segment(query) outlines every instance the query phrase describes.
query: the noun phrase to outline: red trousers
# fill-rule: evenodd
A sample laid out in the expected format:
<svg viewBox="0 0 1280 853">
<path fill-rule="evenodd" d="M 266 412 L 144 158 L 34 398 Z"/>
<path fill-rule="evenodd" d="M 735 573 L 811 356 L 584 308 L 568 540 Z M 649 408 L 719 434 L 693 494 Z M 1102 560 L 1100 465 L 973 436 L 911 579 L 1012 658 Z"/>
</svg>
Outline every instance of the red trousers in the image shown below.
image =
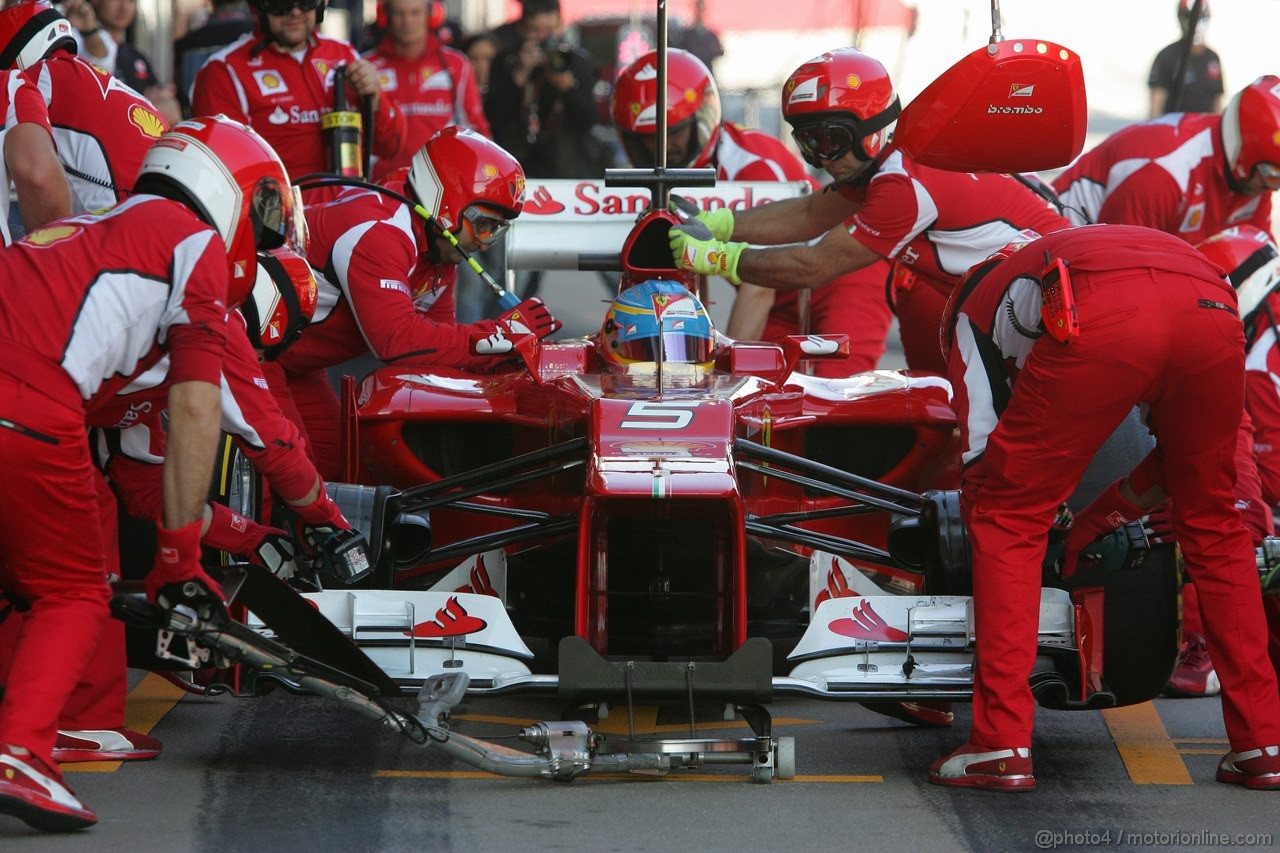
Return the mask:
<svg viewBox="0 0 1280 853">
<path fill-rule="evenodd" d="M 945 375 L 947 371 L 947 364 L 942 354 L 940 339 L 940 326 L 948 297 L 936 288 L 917 278 L 908 289 L 900 288 L 896 290 L 896 308 L 899 324 L 899 331 L 908 367 L 913 370 L 925 371 Z"/>
<path fill-rule="evenodd" d="M 841 377 L 875 369 L 885 349 L 886 338 L 892 321 L 892 314 L 886 293 L 887 263 L 878 261 L 869 266 L 839 278 L 811 292 L 809 332 L 815 334 L 846 334 L 850 341 L 850 357 L 846 360 L 822 360 L 814 362 L 816 375 L 826 377 Z M 795 292 L 779 291 L 762 336 L 766 341 L 778 341 L 787 336 L 801 333 L 797 296 Z"/>
<path fill-rule="evenodd" d="M 321 477 L 326 481 L 342 481 L 343 475 L 341 437 L 341 406 L 324 370 L 299 375 L 288 375 L 274 362 L 263 362 L 262 368 L 271 390 L 284 415 L 294 423 L 305 440 L 308 451 Z"/>
<path fill-rule="evenodd" d="M 1280 693 L 1266 652 L 1266 628 L 1252 544 L 1232 497 L 1239 416 L 1243 409 L 1243 337 L 1239 320 L 1227 310 L 1195 307 L 1199 298 L 1219 303 L 1222 289 L 1202 280 L 1177 274 L 1127 270 L 1109 273 L 1073 272 L 1082 335 L 1068 346 L 1043 335 L 1027 357 L 1002 416 L 988 437 L 985 453 L 964 472 L 961 506 L 972 543 L 977 647 L 972 743 L 995 747 L 1030 747 L 1035 704 L 1027 682 L 1036 658 L 1041 567 L 1049 524 L 1097 449 L 1136 403 L 1148 402 L 1151 425 L 1164 460 L 1164 483 L 1172 498 L 1172 525 L 1200 598 L 1209 648 L 1222 684 L 1223 716 L 1233 751 L 1280 743 Z M 952 382 L 967 412 L 966 353 L 956 346 L 950 367 Z"/>
<path fill-rule="evenodd" d="M 0 490 L 0 587 L 30 603 L 30 610 L 14 633 L 4 698 L 0 705 L 0 742 L 26 747 L 49 766 L 60 714 L 95 653 L 108 616 L 107 558 L 99 526 L 99 503 L 82 412 L 54 402 L 25 384 L 0 374 L 0 416 L 38 433 L 38 437 L 0 426 L 0 466 L 5 472 L 5 488 Z"/>
</svg>

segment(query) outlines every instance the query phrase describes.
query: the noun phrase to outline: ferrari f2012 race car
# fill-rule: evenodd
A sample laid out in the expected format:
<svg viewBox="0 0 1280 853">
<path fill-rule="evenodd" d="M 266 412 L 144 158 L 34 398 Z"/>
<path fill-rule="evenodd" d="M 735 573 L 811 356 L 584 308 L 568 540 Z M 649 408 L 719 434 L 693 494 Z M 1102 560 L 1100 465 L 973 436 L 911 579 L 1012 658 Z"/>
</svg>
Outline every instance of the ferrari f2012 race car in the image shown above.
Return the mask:
<svg viewBox="0 0 1280 853">
<path fill-rule="evenodd" d="M 682 218 L 666 208 L 670 186 L 708 184 L 709 172 L 661 169 L 610 172 L 609 183 L 646 187 L 654 199 L 615 255 L 583 255 L 581 267 L 619 269 L 621 287 L 595 336 L 547 342 L 515 334 L 506 341 L 518 369 L 482 374 L 388 366 L 343 387 L 347 483 L 329 484 L 331 494 L 367 539 L 368 572 L 358 581 L 304 594 L 310 606 L 294 607 L 298 595 L 250 566 L 247 625 L 212 623 L 199 614 L 157 613 L 132 600 L 118 606 L 134 620 L 162 624 L 169 644 L 186 637 L 251 675 L 342 698 L 409 736 L 493 771 L 567 779 L 591 769 L 659 769 L 731 761 L 750 763 L 759 781 L 795 773 L 792 745 L 772 735 L 764 705 L 787 694 L 884 704 L 965 699 L 971 696 L 974 638 L 967 545 L 959 514 L 957 429 L 947 381 L 932 375 L 887 370 L 821 380 L 797 369 L 804 360 L 842 357 L 848 345 L 841 337 L 796 335 L 779 344 L 732 341 L 714 331 L 692 276 L 673 268 L 666 232 Z M 1099 708 L 1144 701 L 1158 694 L 1174 664 L 1178 640 L 1176 548 L 1151 545 L 1133 524 L 1112 535 L 1098 559 L 1066 578 L 1046 559 L 1033 692 L 1049 708 Z M 579 711 L 673 702 L 690 707 L 711 701 L 732 707 L 753 725 L 754 739 L 603 737 L 581 720 L 541 724 L 522 733 L 538 754 L 512 753 L 449 733 L 441 718 L 464 694 L 552 694 Z M 1065 91 L 1081 85 L 1075 56 L 994 42 L 950 71 L 903 113 L 897 142 L 920 159 L 964 164 L 974 151 L 956 142 L 982 91 L 1036 78 Z M 387 697 L 420 690 L 422 714 L 408 714 Z M 1083 116 L 1083 88 L 1068 115 Z"/>
</svg>

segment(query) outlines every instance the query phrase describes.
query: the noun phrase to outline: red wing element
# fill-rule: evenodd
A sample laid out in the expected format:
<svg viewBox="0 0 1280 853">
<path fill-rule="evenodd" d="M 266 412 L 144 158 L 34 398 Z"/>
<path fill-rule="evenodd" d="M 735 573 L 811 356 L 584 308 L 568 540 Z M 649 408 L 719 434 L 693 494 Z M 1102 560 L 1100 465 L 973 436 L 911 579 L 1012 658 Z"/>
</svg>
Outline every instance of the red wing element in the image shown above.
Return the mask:
<svg viewBox="0 0 1280 853">
<path fill-rule="evenodd" d="M 481 555 L 477 561 L 477 565 L 469 573 L 469 583 L 457 588 L 453 592 L 464 593 L 469 593 L 499 597 L 498 593 L 493 586 L 484 563 L 484 559 Z"/>
<path fill-rule="evenodd" d="M 862 599 L 853 605 L 850 618 L 835 619 L 827 626 L 834 633 L 860 640 L 883 641 L 906 641 L 909 635 L 897 628 L 885 624 L 874 611 L 869 601 Z"/>
<path fill-rule="evenodd" d="M 451 597 L 445 607 L 438 610 L 434 620 L 419 623 L 414 626 L 412 636 L 419 638 L 446 638 L 476 633 L 485 629 L 488 624 L 481 618 L 470 616 L 456 597 Z M 411 635 L 405 631 L 405 636 Z"/>
<path fill-rule="evenodd" d="M 827 588 L 816 597 L 814 605 L 815 608 L 825 601 L 838 598 L 857 597 L 858 594 L 849 587 L 847 582 L 834 557 L 827 578 Z"/>
<path fill-rule="evenodd" d="M 929 85 L 898 117 L 893 143 L 923 165 L 954 171 L 987 172 L 1020 172 L 1045 170 L 1066 166 L 1083 148 L 1087 119 L 1086 97 L 1080 57 L 1056 43 L 1033 39 L 1012 39 L 978 50 L 963 58 Z"/>
</svg>

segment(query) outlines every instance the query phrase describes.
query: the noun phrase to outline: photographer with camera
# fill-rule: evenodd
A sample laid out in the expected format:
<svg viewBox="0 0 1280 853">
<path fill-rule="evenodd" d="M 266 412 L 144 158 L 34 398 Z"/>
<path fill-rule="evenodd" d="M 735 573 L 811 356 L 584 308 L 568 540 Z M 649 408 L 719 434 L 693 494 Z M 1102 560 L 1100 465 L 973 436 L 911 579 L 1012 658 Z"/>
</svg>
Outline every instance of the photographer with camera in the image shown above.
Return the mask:
<svg viewBox="0 0 1280 853">
<path fill-rule="evenodd" d="M 515 47 L 500 53 L 493 65 L 484 107 L 494 133 L 494 140 L 519 159 L 529 177 L 572 177 L 597 172 L 599 156 L 590 146 L 594 139 L 589 132 L 598 121 L 592 90 L 596 74 L 589 55 L 562 40 L 558 0 L 526 0 L 517 27 L 522 37 Z"/>
</svg>

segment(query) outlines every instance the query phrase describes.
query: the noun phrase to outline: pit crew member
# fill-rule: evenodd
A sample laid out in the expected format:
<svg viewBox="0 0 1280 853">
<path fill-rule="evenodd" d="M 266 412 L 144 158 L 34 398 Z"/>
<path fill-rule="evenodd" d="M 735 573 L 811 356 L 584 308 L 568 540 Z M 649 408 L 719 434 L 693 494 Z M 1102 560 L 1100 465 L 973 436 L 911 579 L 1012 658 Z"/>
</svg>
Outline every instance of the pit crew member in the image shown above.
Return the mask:
<svg viewBox="0 0 1280 853">
<path fill-rule="evenodd" d="M 192 112 L 197 115 L 223 114 L 254 127 L 279 153 L 293 179 L 327 170 L 321 124 L 322 116 L 334 109 L 333 70 L 345 64 L 351 105 L 356 105 L 355 95 L 374 101 L 373 155 L 392 158 L 400 149 L 405 135 L 405 118 L 394 98 L 380 94 L 377 70 L 346 42 L 319 34 L 317 28 L 325 12 L 326 0 L 252 0 L 259 27 L 210 58 L 197 74 L 192 89 Z"/>
<path fill-rule="evenodd" d="M 386 35 L 374 49 L 365 55 L 379 72 L 381 90 L 397 100 L 406 118 L 407 128 L 404 142 L 396 156 L 379 158 L 374 165 L 373 178 L 379 180 L 398 168 L 410 165 L 411 158 L 435 132 L 454 124 L 474 130 L 487 137 L 492 137 L 470 61 L 466 55 L 444 44 L 437 33 L 444 20 L 444 5 L 436 0 L 381 0 L 389 24 Z"/>
<path fill-rule="evenodd" d="M 1086 153 L 1052 182 L 1067 215 L 1076 225 L 1093 222 L 1141 225 L 1164 231 L 1195 245 L 1231 225 L 1249 224 L 1266 231 L 1270 228 L 1271 193 L 1280 187 L 1280 77 L 1267 74 L 1235 94 L 1221 115 L 1174 113 L 1120 130 Z"/>
<path fill-rule="evenodd" d="M 1196 247 L 1228 274 L 1228 278 L 1237 289 L 1247 345 L 1245 391 L 1246 415 L 1252 419 L 1254 429 L 1252 450 L 1259 481 L 1257 491 L 1265 507 L 1280 505 L 1280 350 L 1277 346 L 1277 318 L 1280 314 L 1280 251 L 1267 233 L 1250 226 L 1235 226 L 1215 236 Z M 1264 602 L 1269 628 L 1268 653 L 1280 678 L 1280 595 L 1265 595 Z M 1186 627 L 1197 614 L 1186 601 L 1186 589 L 1184 585 L 1184 637 L 1196 626 Z"/>
<path fill-rule="evenodd" d="M 75 55 L 76 47 L 69 22 L 50 3 L 39 0 L 11 6 L 0 12 L 0 66 L 19 69 L 39 89 L 47 109 L 58 156 L 71 187 L 74 213 L 106 209 L 129 196 L 146 152 L 169 126 L 151 102 L 100 68 Z"/>
<path fill-rule="evenodd" d="M 668 167 L 715 168 L 720 181 L 809 181 L 815 191 L 818 187 L 799 160 L 777 140 L 764 133 L 722 121 L 718 88 L 708 68 L 694 54 L 672 48 L 667 54 Z M 810 329 L 801 329 L 797 293 L 777 291 L 745 283 L 739 286 L 726 332 L 733 339 L 777 341 L 788 335 L 806 332 L 848 334 L 852 351 L 849 360 L 818 362 L 818 375 L 841 376 L 873 369 L 879 360 L 891 322 L 891 311 L 884 294 L 888 265 L 878 261 L 854 274 L 844 276 L 812 294 Z M 612 114 L 632 166 L 655 166 L 656 53 L 650 52 L 638 58 L 620 73 L 612 95 Z"/>
<path fill-rule="evenodd" d="M 781 290 L 821 287 L 838 276 L 861 269 L 881 259 L 894 260 L 897 311 L 908 365 L 914 369 L 946 372 L 936 334 L 947 295 L 964 272 L 1028 228 L 1044 234 L 1070 224 L 1050 207 L 1050 202 L 1013 176 L 949 172 L 922 166 L 887 144 L 900 104 L 883 64 L 854 48 L 840 48 L 800 65 L 783 86 L 783 111 L 806 162 L 826 170 L 835 181 L 826 191 L 738 212 L 718 211 L 698 216 L 712 229 L 713 240 L 701 240 L 679 227 L 670 232 L 675 262 L 684 269 Z M 820 238 L 815 245 L 783 245 Z M 748 244 L 769 244 L 772 248 L 748 248 Z"/>
<path fill-rule="evenodd" d="M 299 526 L 295 534 L 261 525 L 220 503 L 207 504 L 203 512 L 202 545 L 248 558 L 287 579 L 296 569 L 295 550 L 329 531 L 351 527 L 327 495 L 293 423 L 281 414 L 259 369 L 259 357 L 274 358 L 297 337 L 315 307 L 315 284 L 305 259 L 283 249 L 259 255 L 257 282 L 242 309 L 229 315 L 221 381 L 222 429 L 235 437 L 243 453 L 268 480 L 272 491 L 287 503 Z M 52 758 L 60 764 L 104 760 L 144 760 L 159 757 L 161 741 L 125 727 L 126 668 L 123 623 L 110 622 L 93 660 L 62 713 Z M 138 415 L 124 428 L 96 429 L 91 436 L 98 463 L 130 516 L 143 520 L 158 518 L 162 504 L 161 470 L 165 457 L 165 407 L 143 405 L 129 411 Z M 114 520 L 115 498 L 108 507 Z"/>
<path fill-rule="evenodd" d="M 388 363 L 464 367 L 490 366 L 492 357 L 471 355 L 472 336 L 494 336 L 498 350 L 506 333 L 523 329 L 543 338 L 560 327 L 539 299 L 531 297 L 496 320 L 457 326 L 454 313 L 457 264 L 462 258 L 441 233 L 447 227 L 468 252 L 494 245 L 524 204 L 524 174 L 519 163 L 498 145 L 476 133 L 454 126 L 438 132 L 416 155 L 410 168 L 392 175 L 384 184 L 392 191 L 407 197 L 432 217 L 428 220 L 398 199 L 369 190 L 350 189 L 334 201 L 306 208 L 310 239 L 308 258 L 317 275 L 319 298 L 315 320 L 305 336 L 277 361 L 263 366 L 268 380 L 284 411 L 300 425 L 325 480 L 341 479 L 338 403 L 325 369 L 367 352 Z"/>
<path fill-rule="evenodd" d="M 247 127 L 223 118 L 183 122 L 158 142 L 143 163 L 135 197 L 105 213 L 63 220 L 38 230 L 0 254 L 0 452 L 9 486 L 0 495 L 0 586 L 30 606 L 12 655 L 0 712 L 0 809 L 44 830 L 65 831 L 91 826 L 97 818 L 64 784 L 51 756 L 59 714 L 89 660 L 107 617 L 106 557 L 98 524 L 99 501 L 85 429 L 92 424 L 116 424 L 138 400 L 168 401 L 168 452 L 164 470 L 164 511 L 158 523 L 157 562 L 146 580 L 149 599 L 166 607 L 184 600 L 217 604 L 222 592 L 200 565 L 199 533 L 220 422 L 218 378 L 224 348 L 226 311 L 243 301 L 255 274 L 255 249 L 279 245 L 290 226 L 292 198 L 284 168 L 269 146 Z M 181 592 L 189 583 L 204 590 L 193 597 Z"/>
<path fill-rule="evenodd" d="M 950 368 L 963 449 L 961 507 L 972 548 L 976 643 L 973 724 L 968 743 L 931 765 L 931 783 L 1009 792 L 1035 787 L 1030 748 L 1035 705 L 1028 682 L 1036 655 L 1042 563 L 1051 521 L 1099 447 L 1136 404 L 1146 403 L 1157 446 L 1126 479 L 1119 480 L 1078 514 L 1068 537 L 1062 572 L 1073 573 L 1081 548 L 1171 496 L 1171 524 L 1201 594 L 1206 633 L 1222 679 L 1223 713 L 1231 751 L 1218 763 L 1217 780 L 1254 788 L 1280 788 L 1280 695 L 1265 650 L 1266 627 L 1253 548 L 1232 498 L 1238 425 L 1243 405 L 1244 343 L 1232 288 L 1200 253 L 1173 236 L 1134 226 L 1098 226 L 1064 230 L 1004 252 L 974 268 L 957 290 L 949 310 Z M 1067 311 L 1041 295 L 1056 280 L 1058 293 L 1073 291 L 1077 311 Z M 1141 316 L 1141 334 L 1135 334 L 1133 320 Z"/>
</svg>

